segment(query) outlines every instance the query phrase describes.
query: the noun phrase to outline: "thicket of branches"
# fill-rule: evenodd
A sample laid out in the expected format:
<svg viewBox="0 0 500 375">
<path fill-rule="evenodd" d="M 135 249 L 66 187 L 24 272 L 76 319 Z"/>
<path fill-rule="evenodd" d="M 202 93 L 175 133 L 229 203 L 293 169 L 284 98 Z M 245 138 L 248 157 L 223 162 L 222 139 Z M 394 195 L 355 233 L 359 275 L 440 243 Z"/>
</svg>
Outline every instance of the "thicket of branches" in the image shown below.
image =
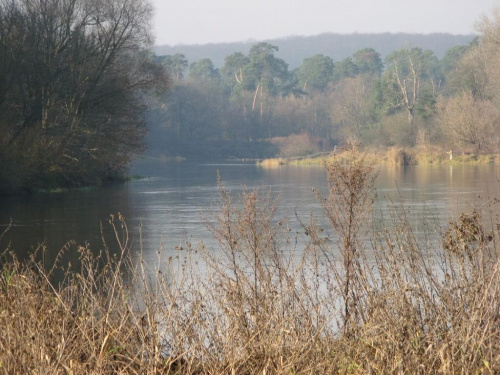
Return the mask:
<svg viewBox="0 0 500 375">
<path fill-rule="evenodd" d="M 151 44 L 150 21 L 153 13 L 150 1 L 126 0 L 0 0 L 0 140 L 0 187 L 19 188 L 77 186 L 122 178 L 132 155 L 142 149 L 145 130 L 143 91 L 155 88 L 161 89 L 169 86 L 169 80 L 163 68 L 153 62 L 146 50 Z"/>
</svg>

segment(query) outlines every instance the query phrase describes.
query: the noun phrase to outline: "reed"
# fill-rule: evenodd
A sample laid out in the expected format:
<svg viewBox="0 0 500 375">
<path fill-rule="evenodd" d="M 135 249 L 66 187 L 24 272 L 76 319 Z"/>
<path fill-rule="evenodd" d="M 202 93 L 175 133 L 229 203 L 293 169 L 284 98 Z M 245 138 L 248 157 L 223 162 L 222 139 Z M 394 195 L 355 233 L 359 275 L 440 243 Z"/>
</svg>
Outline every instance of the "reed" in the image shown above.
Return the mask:
<svg viewBox="0 0 500 375">
<path fill-rule="evenodd" d="M 365 160 L 368 162 L 374 162 L 381 165 L 417 165 L 466 164 L 471 165 L 496 164 L 500 162 L 498 154 L 490 153 L 481 154 L 467 153 L 454 153 L 451 161 L 447 151 L 440 148 L 429 146 L 419 146 L 414 148 L 394 147 L 390 147 L 384 150 L 376 149 L 365 149 Z M 349 163 L 349 150 L 344 148 L 336 152 L 325 156 L 294 158 L 264 159 L 258 163 L 263 166 L 300 165 L 322 165 L 327 164 L 334 158 L 345 163 Z"/>
</svg>

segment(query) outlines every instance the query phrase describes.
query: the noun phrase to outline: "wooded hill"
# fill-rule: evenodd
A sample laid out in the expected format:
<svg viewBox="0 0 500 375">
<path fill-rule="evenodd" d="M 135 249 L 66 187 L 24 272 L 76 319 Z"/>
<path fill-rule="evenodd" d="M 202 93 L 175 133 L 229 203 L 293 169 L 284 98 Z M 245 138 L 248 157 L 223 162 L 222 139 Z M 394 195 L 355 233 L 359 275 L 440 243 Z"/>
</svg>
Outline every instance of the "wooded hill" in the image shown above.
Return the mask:
<svg viewBox="0 0 500 375">
<path fill-rule="evenodd" d="M 286 61 L 290 69 L 294 69 L 302 64 L 303 60 L 317 54 L 321 54 L 331 57 L 335 62 L 353 55 L 356 51 L 369 47 L 375 49 L 384 58 L 393 51 L 398 49 L 416 47 L 426 50 L 432 50 L 438 59 L 444 56 L 445 51 L 455 46 L 468 44 L 477 36 L 473 35 L 456 35 L 441 33 L 425 34 L 391 33 L 369 34 L 340 34 L 327 33 L 313 36 L 292 36 L 285 38 L 266 40 L 269 44 L 280 46 L 276 56 Z M 189 62 L 197 61 L 204 58 L 209 58 L 213 63 L 215 67 L 219 68 L 223 66 L 225 57 L 235 52 L 246 54 L 257 41 L 251 40 L 246 42 L 228 43 L 217 43 L 198 45 L 177 45 L 173 46 L 165 45 L 155 47 L 155 54 L 160 55 L 168 55 L 183 54 Z"/>
</svg>

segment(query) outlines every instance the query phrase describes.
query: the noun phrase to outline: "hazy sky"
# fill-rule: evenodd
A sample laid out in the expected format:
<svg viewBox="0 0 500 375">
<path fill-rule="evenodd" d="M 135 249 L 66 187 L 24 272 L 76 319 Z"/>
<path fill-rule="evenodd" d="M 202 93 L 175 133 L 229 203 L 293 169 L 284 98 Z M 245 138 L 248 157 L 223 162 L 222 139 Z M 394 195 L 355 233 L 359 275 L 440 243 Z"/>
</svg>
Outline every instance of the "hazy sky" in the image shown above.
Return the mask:
<svg viewBox="0 0 500 375">
<path fill-rule="evenodd" d="M 157 45 L 196 44 L 269 39 L 295 35 L 314 35 L 326 32 L 341 33 L 355 33 L 401 32 L 420 33 L 443 32 L 458 34 L 468 34 L 475 31 L 474 25 L 482 15 L 490 15 L 493 8 L 500 6 L 500 0 L 267 0 L 153 0 L 156 9 L 155 28 Z"/>
</svg>

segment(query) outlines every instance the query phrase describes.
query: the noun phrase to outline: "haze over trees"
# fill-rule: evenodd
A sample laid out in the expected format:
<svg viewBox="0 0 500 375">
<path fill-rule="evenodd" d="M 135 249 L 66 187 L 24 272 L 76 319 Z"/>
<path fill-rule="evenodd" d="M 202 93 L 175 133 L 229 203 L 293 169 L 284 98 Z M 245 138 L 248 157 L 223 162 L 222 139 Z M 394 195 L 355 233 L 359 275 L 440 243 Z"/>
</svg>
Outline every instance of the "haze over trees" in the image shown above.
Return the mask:
<svg viewBox="0 0 500 375">
<path fill-rule="evenodd" d="M 291 69 L 286 60 L 279 57 L 280 46 L 267 42 L 256 43 L 246 52 L 234 51 L 225 57 L 224 65 L 220 68 L 208 57 L 188 63 L 185 55 L 155 57 L 170 71 L 175 71 L 175 59 L 186 61 L 180 78 L 170 93 L 158 99 L 157 105 L 150 118 L 151 132 L 149 154 L 167 157 L 181 156 L 192 159 L 212 157 L 257 158 L 279 156 L 300 156 L 331 150 L 334 146 L 353 141 L 377 148 L 430 146 L 444 150 L 455 149 L 460 152 L 496 152 L 500 146 L 499 132 L 500 120 L 498 109 L 500 75 L 495 67 L 500 64 L 497 42 L 500 38 L 500 17 L 496 13 L 481 21 L 481 34 L 466 45 L 454 46 L 443 52 L 440 59 L 432 50 L 413 46 L 395 49 L 384 56 L 373 47 L 364 47 L 345 58 L 336 61 L 330 56 L 319 53 L 306 57 L 298 67 Z"/>
<path fill-rule="evenodd" d="M 438 58 L 442 58 L 445 52 L 452 47 L 466 45 L 474 39 L 476 35 L 454 35 L 442 33 L 426 34 L 391 33 L 367 34 L 360 33 L 348 34 L 339 34 L 325 33 L 320 35 L 310 36 L 293 36 L 282 38 L 266 40 L 267 43 L 278 46 L 277 56 L 287 62 L 292 70 L 300 66 L 305 59 L 317 54 L 329 56 L 335 61 L 340 61 L 351 56 L 356 52 L 367 47 L 373 48 L 380 53 L 383 59 L 392 51 L 410 46 L 418 46 L 424 50 L 432 50 Z M 218 69 L 224 66 L 226 57 L 236 51 L 247 54 L 256 41 L 245 41 L 247 42 L 224 43 L 214 43 L 202 45 L 179 45 L 171 46 L 167 45 L 155 46 L 154 50 L 157 55 L 169 55 L 182 54 L 190 61 L 195 61 L 205 58 L 210 58 Z"/>
<path fill-rule="evenodd" d="M 144 93 L 154 88 L 160 90 L 169 87 L 169 78 L 161 64 L 155 63 L 148 51 L 152 41 L 150 26 L 152 7 L 150 1 L 134 0 L 43 0 L 34 2 L 29 0 L 0 0 L 0 129 L 2 136 L 0 140 L 0 186 L 16 189 L 43 187 L 78 186 L 98 183 L 123 177 L 132 155 L 142 150 L 146 127 L 143 116 L 144 108 Z"/>
</svg>

